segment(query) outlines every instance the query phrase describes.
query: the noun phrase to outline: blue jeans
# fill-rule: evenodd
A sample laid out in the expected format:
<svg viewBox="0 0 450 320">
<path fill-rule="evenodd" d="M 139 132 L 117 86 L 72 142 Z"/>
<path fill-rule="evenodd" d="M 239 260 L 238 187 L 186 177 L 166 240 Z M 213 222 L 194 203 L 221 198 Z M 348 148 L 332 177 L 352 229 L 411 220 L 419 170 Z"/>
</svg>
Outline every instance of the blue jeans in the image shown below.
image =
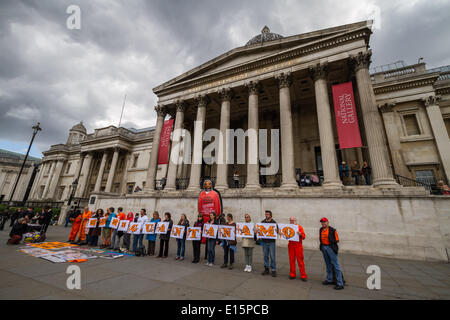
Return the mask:
<svg viewBox="0 0 450 320">
<path fill-rule="evenodd" d="M 208 245 L 208 263 L 214 263 L 215 255 L 215 251 L 216 239 L 207 239 Z"/>
<path fill-rule="evenodd" d="M 262 242 L 263 253 L 264 257 L 264 267 L 267 268 L 271 267 L 271 271 L 276 271 L 276 259 L 275 242 Z M 269 256 L 270 258 L 270 264 L 269 261 Z"/>
<path fill-rule="evenodd" d="M 177 243 L 177 257 L 183 257 L 184 259 L 185 251 L 185 240 L 183 239 L 176 239 Z"/>
<path fill-rule="evenodd" d="M 371 185 L 371 181 L 370 176 L 369 174 L 366 174 L 364 175 L 365 179 L 366 185 Z"/>
<path fill-rule="evenodd" d="M 138 245 L 140 249 L 142 246 L 143 248 L 143 234 L 138 234 L 140 235 L 133 235 L 133 252 L 136 252 L 137 248 Z"/>
<path fill-rule="evenodd" d="M 326 265 L 327 275 L 327 279 L 325 279 L 329 282 L 333 282 L 333 270 L 332 268 L 334 267 L 336 274 L 337 285 L 342 286 L 343 286 L 343 282 L 341 269 L 338 260 L 337 256 L 330 246 L 323 245 L 322 247 L 322 251 Z"/>
</svg>

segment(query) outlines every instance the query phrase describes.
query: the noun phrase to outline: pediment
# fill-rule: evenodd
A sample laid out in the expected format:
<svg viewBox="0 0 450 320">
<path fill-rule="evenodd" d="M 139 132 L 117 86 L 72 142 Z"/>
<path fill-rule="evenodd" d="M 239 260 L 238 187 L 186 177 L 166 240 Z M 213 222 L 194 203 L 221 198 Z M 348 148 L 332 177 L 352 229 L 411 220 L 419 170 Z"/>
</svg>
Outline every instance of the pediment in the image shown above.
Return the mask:
<svg viewBox="0 0 450 320">
<path fill-rule="evenodd" d="M 256 61 L 267 59 L 290 51 L 309 44 L 315 44 L 340 36 L 359 30 L 371 28 L 372 21 L 363 21 L 361 22 L 335 27 L 316 31 L 287 37 L 262 43 L 257 43 L 236 48 L 229 51 L 195 68 L 190 70 L 175 78 L 153 89 L 154 93 L 158 95 L 168 89 L 192 82 L 202 78 L 214 76 L 233 69 L 238 69 Z"/>
</svg>

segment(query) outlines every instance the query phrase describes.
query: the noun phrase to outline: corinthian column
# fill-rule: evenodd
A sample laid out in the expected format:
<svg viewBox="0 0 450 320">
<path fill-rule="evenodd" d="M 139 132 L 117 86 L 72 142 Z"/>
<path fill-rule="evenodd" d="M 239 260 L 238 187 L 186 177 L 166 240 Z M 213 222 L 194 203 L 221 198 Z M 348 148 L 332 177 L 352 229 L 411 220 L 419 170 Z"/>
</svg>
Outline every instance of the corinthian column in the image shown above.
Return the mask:
<svg viewBox="0 0 450 320">
<path fill-rule="evenodd" d="M 181 142 L 181 129 L 183 129 L 184 118 L 184 114 L 186 109 L 186 104 L 183 100 L 178 100 L 176 104 L 176 112 L 174 132 L 172 134 L 172 145 L 169 164 L 167 178 L 167 184 L 164 190 L 167 191 L 172 191 L 176 190 L 177 167 L 179 161 Z"/>
<path fill-rule="evenodd" d="M 276 77 L 279 83 L 280 114 L 281 147 L 282 167 L 282 179 L 281 188 L 286 189 L 294 189 L 298 188 L 295 178 L 294 155 L 293 133 L 292 126 L 291 101 L 290 96 L 290 88 L 292 81 L 290 72 L 286 73 L 282 73 Z"/>
<path fill-rule="evenodd" d="M 152 146 L 150 158 L 148 168 L 147 175 L 145 192 L 151 192 L 155 191 L 155 183 L 157 167 L 159 147 L 162 129 L 163 128 L 164 120 L 167 114 L 167 110 L 165 106 L 155 106 L 155 110 L 157 113 L 157 120 L 155 130 L 153 136 Z"/>
<path fill-rule="evenodd" d="M 47 198 L 52 199 L 54 198 L 56 189 L 58 184 L 62 169 L 63 168 L 64 160 L 60 159 L 58 159 L 56 164 L 54 172 L 52 175 L 52 179 L 47 197 Z"/>
<path fill-rule="evenodd" d="M 327 84 L 327 64 L 319 64 L 315 67 L 309 69 L 310 75 L 314 82 L 315 90 L 316 105 L 319 128 L 320 141 L 324 181 L 323 186 L 326 188 L 338 188 L 343 186 L 339 177 L 335 147 L 332 122 Z"/>
<path fill-rule="evenodd" d="M 83 197 L 85 192 L 86 185 L 87 185 L 90 172 L 90 170 L 92 159 L 92 155 L 93 154 L 89 153 L 88 154 L 84 156 L 84 160 L 82 166 L 81 172 L 82 176 L 80 176 L 78 187 L 76 191 L 76 197 Z"/>
<path fill-rule="evenodd" d="M 371 62 L 371 51 L 361 52 L 356 56 L 351 56 L 350 61 L 354 68 L 361 105 L 362 114 L 366 133 L 366 137 L 370 156 L 370 164 L 372 168 L 373 184 L 375 187 L 390 188 L 398 186 L 393 177 L 393 174 L 390 166 L 387 146 L 384 135 L 382 120 L 377 106 L 369 72 L 369 66 Z"/>
<path fill-rule="evenodd" d="M 228 182 L 227 178 L 228 172 L 228 152 L 227 147 L 228 143 L 227 138 L 227 131 L 230 126 L 230 120 L 231 100 L 233 95 L 233 91 L 228 88 L 224 88 L 218 91 L 221 98 L 221 108 L 220 127 L 220 131 L 218 156 L 216 157 L 217 163 L 217 173 L 216 188 L 220 190 L 228 189 Z"/>
<path fill-rule="evenodd" d="M 450 141 L 445 125 L 440 108 L 438 104 L 439 96 L 430 96 L 429 98 L 423 99 L 434 136 L 436 144 L 441 160 L 447 180 L 450 181 Z"/>
<path fill-rule="evenodd" d="M 105 192 L 111 192 L 112 186 L 114 180 L 115 172 L 116 169 L 119 156 L 119 148 L 115 148 L 114 151 L 111 166 L 109 171 L 105 189 Z"/>
<path fill-rule="evenodd" d="M 249 89 L 248 124 L 248 138 L 247 151 L 248 149 L 247 158 L 247 181 L 245 189 L 260 189 L 261 187 L 259 181 L 259 142 L 258 138 L 259 122 L 259 100 L 258 102 L 259 82 L 257 81 L 252 81 L 244 85 Z"/>
<path fill-rule="evenodd" d="M 206 107 L 210 100 L 209 100 L 208 96 L 201 95 L 196 98 L 197 110 L 197 115 L 196 122 L 194 128 L 194 143 L 192 157 L 191 169 L 188 190 L 198 192 L 200 189 L 201 172 L 203 149 L 202 151 L 203 141 L 203 134 L 205 126 L 206 116 Z"/>
<path fill-rule="evenodd" d="M 104 151 L 103 154 L 100 167 L 97 178 L 94 190 L 94 192 L 99 192 L 100 190 L 105 168 L 107 157 L 108 155 L 106 151 Z"/>
</svg>

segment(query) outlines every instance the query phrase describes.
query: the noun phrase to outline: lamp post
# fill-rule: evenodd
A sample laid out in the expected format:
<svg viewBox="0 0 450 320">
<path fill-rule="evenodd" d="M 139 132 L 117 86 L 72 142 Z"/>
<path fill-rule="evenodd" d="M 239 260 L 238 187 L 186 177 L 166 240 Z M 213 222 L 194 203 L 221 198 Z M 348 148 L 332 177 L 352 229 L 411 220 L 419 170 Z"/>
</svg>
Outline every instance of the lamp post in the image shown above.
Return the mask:
<svg viewBox="0 0 450 320">
<path fill-rule="evenodd" d="M 35 137 L 38 132 L 42 130 L 41 126 L 40 128 L 40 124 L 39 122 L 34 126 L 32 127 L 33 131 L 32 139 L 31 139 L 26 155 L 24 159 L 20 170 L 13 189 L 9 200 L 11 206 L 12 202 L 12 199 L 14 195 L 16 188 L 21 176 L 26 162 L 31 148 L 34 141 Z"/>
<path fill-rule="evenodd" d="M 75 194 L 77 188 L 78 182 L 78 178 L 76 178 L 72 184 L 72 189 L 70 197 L 68 202 L 68 206 L 70 206 L 73 198 Z"/>
</svg>

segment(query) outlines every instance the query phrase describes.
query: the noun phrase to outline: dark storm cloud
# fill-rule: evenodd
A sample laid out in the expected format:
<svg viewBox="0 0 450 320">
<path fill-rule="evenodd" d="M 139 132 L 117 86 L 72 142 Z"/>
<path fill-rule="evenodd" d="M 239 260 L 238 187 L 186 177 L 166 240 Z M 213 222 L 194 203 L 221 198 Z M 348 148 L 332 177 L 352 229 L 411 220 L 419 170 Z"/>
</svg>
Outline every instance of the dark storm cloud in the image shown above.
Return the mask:
<svg viewBox="0 0 450 320">
<path fill-rule="evenodd" d="M 32 123 L 40 121 L 44 129 L 35 143 L 42 152 L 52 144 L 65 142 L 70 127 L 82 119 L 90 132 L 99 127 L 118 124 L 124 96 L 127 92 L 127 102 L 123 122 L 124 126 L 140 128 L 152 126 L 156 118 L 152 107 L 157 103 L 152 88 L 235 47 L 243 45 L 267 24 L 274 32 L 287 36 L 367 19 L 373 16 L 379 18 L 371 42 L 374 66 L 402 59 L 414 64 L 419 56 L 424 56 L 429 66 L 450 64 L 448 53 L 450 30 L 446 28 L 450 6 L 449 2 L 409 1 L 306 1 L 232 0 L 226 1 L 194 0 L 188 1 L 148 0 L 119 1 L 25 0 L 21 1 L 1 0 L 0 8 L 0 140 L 28 142 Z M 81 30 L 66 29 L 66 8 L 73 4 L 80 5 L 82 17 Z"/>
</svg>

